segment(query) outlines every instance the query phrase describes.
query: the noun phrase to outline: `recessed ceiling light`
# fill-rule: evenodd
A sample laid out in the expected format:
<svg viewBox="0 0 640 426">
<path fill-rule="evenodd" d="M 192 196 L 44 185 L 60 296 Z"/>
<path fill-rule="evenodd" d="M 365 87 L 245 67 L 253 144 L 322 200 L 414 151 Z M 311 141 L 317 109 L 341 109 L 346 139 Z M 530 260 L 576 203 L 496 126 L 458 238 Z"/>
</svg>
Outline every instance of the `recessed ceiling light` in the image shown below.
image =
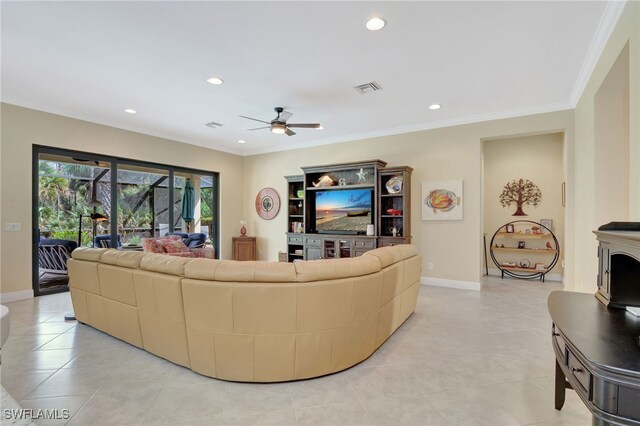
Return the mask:
<svg viewBox="0 0 640 426">
<path fill-rule="evenodd" d="M 429 109 L 432 110 L 437 110 L 441 108 L 441 105 L 439 104 L 433 104 L 429 106 Z"/>
<path fill-rule="evenodd" d="M 240 139 L 242 140 L 238 140 L 238 143 L 243 144 L 247 143 L 245 142 L 247 141 Z"/>
<path fill-rule="evenodd" d="M 206 80 L 206 81 L 214 85 L 219 85 L 223 84 L 223 80 L 221 78 L 217 77 L 211 77 Z"/>
<path fill-rule="evenodd" d="M 124 110 L 127 113 L 132 114 L 136 114 L 137 112 L 136 110 L 129 108 L 128 108 Z"/>
<path fill-rule="evenodd" d="M 366 22 L 366 28 L 372 31 L 376 31 L 381 29 L 385 27 L 386 23 L 387 22 L 383 19 L 378 17 L 375 17 Z"/>
</svg>

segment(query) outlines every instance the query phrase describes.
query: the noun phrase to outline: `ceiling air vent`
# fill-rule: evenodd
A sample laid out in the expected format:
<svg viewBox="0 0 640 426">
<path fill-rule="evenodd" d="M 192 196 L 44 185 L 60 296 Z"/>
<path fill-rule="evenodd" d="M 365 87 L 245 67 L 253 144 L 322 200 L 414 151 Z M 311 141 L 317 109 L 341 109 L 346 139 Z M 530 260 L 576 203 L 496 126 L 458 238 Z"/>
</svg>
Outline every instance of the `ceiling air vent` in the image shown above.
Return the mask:
<svg viewBox="0 0 640 426">
<path fill-rule="evenodd" d="M 377 91 L 382 90 L 382 88 L 379 83 L 378 83 L 374 81 L 367 83 L 356 86 L 353 88 L 361 94 L 365 94 Z"/>
<path fill-rule="evenodd" d="M 223 124 L 215 122 L 212 121 L 212 122 L 205 123 L 205 126 L 212 128 L 222 127 L 223 125 Z"/>
</svg>

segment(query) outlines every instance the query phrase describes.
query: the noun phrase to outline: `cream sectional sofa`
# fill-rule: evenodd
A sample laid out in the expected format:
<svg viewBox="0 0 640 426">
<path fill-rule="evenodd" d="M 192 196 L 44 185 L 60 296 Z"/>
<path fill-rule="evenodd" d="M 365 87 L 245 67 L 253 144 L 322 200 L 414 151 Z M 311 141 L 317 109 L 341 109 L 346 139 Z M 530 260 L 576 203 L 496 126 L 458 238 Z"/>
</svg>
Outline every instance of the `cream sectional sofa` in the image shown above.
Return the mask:
<svg viewBox="0 0 640 426">
<path fill-rule="evenodd" d="M 279 382 L 321 376 L 348 368 L 369 357 L 414 312 L 420 283 L 421 257 L 412 244 L 376 249 L 356 258 L 285 263 L 255 261 L 251 262 L 182 258 L 163 255 L 107 249 L 77 248 L 68 263 L 71 295 L 76 318 L 81 322 L 206 376 L 241 382 Z"/>
</svg>

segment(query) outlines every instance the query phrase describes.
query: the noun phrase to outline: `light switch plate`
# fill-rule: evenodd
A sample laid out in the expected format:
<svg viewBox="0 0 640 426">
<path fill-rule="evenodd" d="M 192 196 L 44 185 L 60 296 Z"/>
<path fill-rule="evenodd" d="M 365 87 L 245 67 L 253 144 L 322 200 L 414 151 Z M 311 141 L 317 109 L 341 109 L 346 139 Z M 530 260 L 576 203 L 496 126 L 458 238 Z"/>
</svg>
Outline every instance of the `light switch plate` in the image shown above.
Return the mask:
<svg viewBox="0 0 640 426">
<path fill-rule="evenodd" d="M 21 223 L 6 223 L 6 224 L 5 228 L 7 232 L 17 232 L 21 231 Z"/>
</svg>

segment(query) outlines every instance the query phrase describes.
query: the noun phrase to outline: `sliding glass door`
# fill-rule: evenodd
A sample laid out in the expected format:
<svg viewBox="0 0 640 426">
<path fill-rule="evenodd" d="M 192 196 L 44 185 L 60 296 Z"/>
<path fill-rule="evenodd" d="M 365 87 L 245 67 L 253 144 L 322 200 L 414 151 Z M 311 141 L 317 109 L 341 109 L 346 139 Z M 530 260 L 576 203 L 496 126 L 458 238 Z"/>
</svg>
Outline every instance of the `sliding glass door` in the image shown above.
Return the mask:
<svg viewBox="0 0 640 426">
<path fill-rule="evenodd" d="M 213 173 L 84 153 L 34 146 L 33 230 L 34 293 L 37 295 L 68 290 L 66 260 L 77 246 L 115 248 L 125 250 L 141 250 L 140 238 L 162 236 L 172 233 L 204 233 L 205 242 L 219 253 L 218 222 L 218 174 Z"/>
</svg>

